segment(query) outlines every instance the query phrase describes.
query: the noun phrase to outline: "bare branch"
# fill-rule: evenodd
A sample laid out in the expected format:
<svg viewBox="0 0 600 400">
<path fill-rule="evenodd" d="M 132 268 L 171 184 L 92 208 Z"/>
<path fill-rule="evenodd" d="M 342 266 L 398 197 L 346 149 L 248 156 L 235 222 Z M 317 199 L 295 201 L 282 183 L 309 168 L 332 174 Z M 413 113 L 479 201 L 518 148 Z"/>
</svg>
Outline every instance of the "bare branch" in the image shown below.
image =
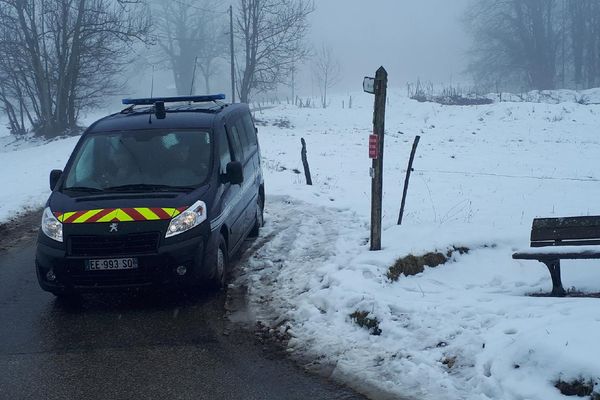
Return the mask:
<svg viewBox="0 0 600 400">
<path fill-rule="evenodd" d="M 313 1 L 301 0 L 241 0 L 238 12 L 236 34 L 242 43 L 243 61 L 238 73 L 240 77 L 239 91 L 241 102 L 248 102 L 252 92 L 260 92 L 270 90 L 283 83 L 285 79 L 300 61 L 306 58 L 309 53 L 303 42 L 308 29 L 308 16 L 314 9 Z"/>
</svg>

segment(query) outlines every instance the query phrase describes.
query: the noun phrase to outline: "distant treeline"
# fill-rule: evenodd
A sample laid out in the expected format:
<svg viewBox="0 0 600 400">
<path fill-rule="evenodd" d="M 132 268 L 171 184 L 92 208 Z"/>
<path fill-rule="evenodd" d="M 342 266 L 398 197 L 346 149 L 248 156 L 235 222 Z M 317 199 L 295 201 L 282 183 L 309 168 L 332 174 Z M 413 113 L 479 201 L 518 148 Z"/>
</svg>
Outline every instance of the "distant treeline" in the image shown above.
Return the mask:
<svg viewBox="0 0 600 400">
<path fill-rule="evenodd" d="M 468 8 L 465 19 L 473 38 L 474 44 L 470 54 L 471 60 L 469 70 L 477 83 L 490 89 L 507 90 L 572 88 L 581 89 L 600 86 L 600 1 L 596 0 L 473 0 Z"/>
</svg>

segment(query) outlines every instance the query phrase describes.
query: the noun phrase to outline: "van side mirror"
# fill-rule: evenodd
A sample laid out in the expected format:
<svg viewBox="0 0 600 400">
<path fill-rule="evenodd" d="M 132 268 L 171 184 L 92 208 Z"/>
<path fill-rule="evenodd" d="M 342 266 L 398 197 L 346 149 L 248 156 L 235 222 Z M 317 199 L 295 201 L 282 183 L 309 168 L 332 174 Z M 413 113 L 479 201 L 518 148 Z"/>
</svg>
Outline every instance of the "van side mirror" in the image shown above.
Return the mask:
<svg viewBox="0 0 600 400">
<path fill-rule="evenodd" d="M 226 169 L 226 181 L 234 185 L 238 184 L 242 184 L 244 179 L 243 176 L 243 168 L 241 163 L 237 161 L 232 161 L 227 164 Z"/>
<path fill-rule="evenodd" d="M 51 191 L 52 189 L 53 191 L 58 182 L 62 175 L 63 170 L 52 170 L 50 174 L 49 181 Z"/>
</svg>

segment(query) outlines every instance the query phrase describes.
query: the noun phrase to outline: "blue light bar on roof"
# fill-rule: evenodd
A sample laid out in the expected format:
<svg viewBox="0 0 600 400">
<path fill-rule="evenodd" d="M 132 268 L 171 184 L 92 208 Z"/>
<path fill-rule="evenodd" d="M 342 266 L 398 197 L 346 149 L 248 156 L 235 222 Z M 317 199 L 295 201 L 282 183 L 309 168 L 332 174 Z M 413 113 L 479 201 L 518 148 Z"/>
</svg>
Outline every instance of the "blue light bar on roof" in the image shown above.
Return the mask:
<svg viewBox="0 0 600 400">
<path fill-rule="evenodd" d="M 128 105 L 153 105 L 157 102 L 171 103 L 176 102 L 192 102 L 196 103 L 201 102 L 213 102 L 219 100 L 225 100 L 226 97 L 225 94 L 216 94 L 212 95 L 190 96 L 166 97 L 142 98 L 136 99 L 123 99 L 121 104 Z"/>
</svg>

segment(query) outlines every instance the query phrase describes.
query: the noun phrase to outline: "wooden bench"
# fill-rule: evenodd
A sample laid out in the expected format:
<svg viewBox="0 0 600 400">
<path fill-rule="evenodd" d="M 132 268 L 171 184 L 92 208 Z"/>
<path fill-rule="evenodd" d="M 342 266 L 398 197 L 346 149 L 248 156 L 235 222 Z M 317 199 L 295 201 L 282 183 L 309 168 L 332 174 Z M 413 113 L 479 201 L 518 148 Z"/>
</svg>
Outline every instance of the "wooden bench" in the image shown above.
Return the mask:
<svg viewBox="0 0 600 400">
<path fill-rule="evenodd" d="M 600 216 L 589 216 L 587 217 L 547 218 L 534 219 L 531 232 L 531 248 L 513 254 L 513 259 L 536 260 L 545 264 L 550 272 L 553 286 L 551 295 L 556 296 L 564 296 L 566 292 L 563 287 L 561 279 L 560 259 L 595 259 L 600 258 Z"/>
</svg>

